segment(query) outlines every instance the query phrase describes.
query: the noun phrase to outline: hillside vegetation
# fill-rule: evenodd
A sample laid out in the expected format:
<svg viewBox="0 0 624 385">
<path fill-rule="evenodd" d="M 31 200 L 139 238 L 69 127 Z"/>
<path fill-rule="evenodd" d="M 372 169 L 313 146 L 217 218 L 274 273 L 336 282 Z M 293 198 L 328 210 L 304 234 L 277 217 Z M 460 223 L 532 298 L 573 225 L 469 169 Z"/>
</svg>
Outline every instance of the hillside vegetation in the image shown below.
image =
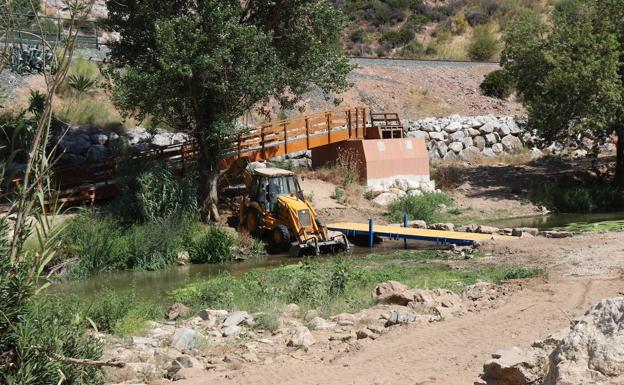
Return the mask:
<svg viewBox="0 0 624 385">
<path fill-rule="evenodd" d="M 528 10 L 539 15 L 546 15 L 552 8 L 554 0 L 364 0 L 334 0 L 334 5 L 343 10 L 349 20 L 344 36 L 344 47 L 351 56 L 382 57 L 395 57 L 429 59 L 471 60 L 481 61 L 497 60 L 502 46 L 500 42 L 501 33 L 510 20 L 520 13 Z"/>
</svg>

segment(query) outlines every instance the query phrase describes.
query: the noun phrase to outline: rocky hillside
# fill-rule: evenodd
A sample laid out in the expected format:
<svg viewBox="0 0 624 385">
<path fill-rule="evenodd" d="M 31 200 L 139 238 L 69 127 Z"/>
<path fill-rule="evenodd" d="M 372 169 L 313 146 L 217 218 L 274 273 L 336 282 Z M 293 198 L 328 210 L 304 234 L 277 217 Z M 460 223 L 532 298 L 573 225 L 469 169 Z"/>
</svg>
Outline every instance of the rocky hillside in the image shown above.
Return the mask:
<svg viewBox="0 0 624 385">
<path fill-rule="evenodd" d="M 552 1 L 543 0 L 347 0 L 333 0 L 334 4 L 345 12 L 349 19 L 349 24 L 345 34 L 345 49 L 353 56 L 394 57 L 467 60 L 497 60 L 500 49 L 500 36 L 505 27 L 518 13 L 528 10 L 541 15 L 550 11 Z"/>
</svg>

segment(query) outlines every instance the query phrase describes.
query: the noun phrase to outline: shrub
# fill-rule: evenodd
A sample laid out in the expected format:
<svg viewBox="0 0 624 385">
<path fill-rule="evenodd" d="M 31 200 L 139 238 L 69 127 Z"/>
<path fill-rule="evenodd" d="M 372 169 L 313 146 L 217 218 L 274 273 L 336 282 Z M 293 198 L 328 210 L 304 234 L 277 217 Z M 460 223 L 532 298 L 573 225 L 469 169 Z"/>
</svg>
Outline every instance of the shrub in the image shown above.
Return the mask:
<svg viewBox="0 0 624 385">
<path fill-rule="evenodd" d="M 165 163 L 154 164 L 143 170 L 133 170 L 133 161 L 121 167 L 128 169 L 128 176 L 120 193 L 111 206 L 111 210 L 123 223 L 132 223 L 152 221 L 173 217 L 184 217 L 195 220 L 199 214 L 197 195 L 198 190 L 196 173 L 188 173 L 183 177 L 179 178 L 174 176 L 171 167 Z"/>
<path fill-rule="evenodd" d="M 117 120 L 118 116 L 99 100 L 91 97 L 86 97 L 73 100 L 64 106 L 56 107 L 54 113 L 57 118 L 64 122 L 75 124 L 82 124 L 100 127 L 104 127 L 112 122 Z"/>
<path fill-rule="evenodd" d="M 504 70 L 496 70 L 486 75 L 484 81 L 481 83 L 480 87 L 484 95 L 501 99 L 505 99 L 509 97 L 513 91 L 513 87 L 512 82 L 510 78 Z"/>
<path fill-rule="evenodd" d="M 614 187 L 607 185 L 579 186 L 568 186 L 553 184 L 548 184 L 533 188 L 529 192 L 529 199 L 538 204 L 545 206 L 552 211 L 566 213 L 582 213 L 605 210 L 618 210 L 624 207 L 622 199 L 623 195 L 622 191 Z"/>
<path fill-rule="evenodd" d="M 453 204 L 452 198 L 443 193 L 424 193 L 420 196 L 412 196 L 408 195 L 398 199 L 391 203 L 388 209 L 391 220 L 398 222 L 403 221 L 403 217 L 406 212 L 411 220 L 423 220 L 427 222 L 435 222 L 441 220 L 442 216 L 438 213 L 439 207 L 442 204 L 449 206 Z"/>
<path fill-rule="evenodd" d="M 185 231 L 189 227 L 186 222 L 176 218 L 170 217 L 143 224 L 134 225 L 128 229 L 120 241 L 126 247 L 125 254 L 126 256 L 125 267 L 132 270 L 157 270 L 172 265 L 177 259 L 178 252 L 183 249 L 182 238 Z"/>
<path fill-rule="evenodd" d="M 69 274 L 71 278 L 83 278 L 95 272 L 108 271 L 122 269 L 126 267 L 125 254 L 125 249 L 120 242 L 122 235 L 121 227 L 115 220 L 109 217 L 99 218 L 93 213 L 85 211 L 69 221 L 62 233 L 64 251 L 65 256 L 74 256 L 78 258 L 77 262 L 70 267 Z"/>
<path fill-rule="evenodd" d="M 80 303 L 80 314 L 86 319 L 94 323 L 99 332 L 113 333 L 119 335 L 128 335 L 135 334 L 143 330 L 147 321 L 161 318 L 164 313 L 162 306 L 149 302 L 142 301 L 137 298 L 134 292 L 119 294 L 112 290 L 107 289 L 102 292 L 92 303 Z"/>
<path fill-rule="evenodd" d="M 13 365 L 4 367 L 0 372 L 1 383 L 26 385 L 55 384 L 59 382 L 59 372 L 65 377 L 63 383 L 75 385 L 95 385 L 104 383 L 104 377 L 102 372 L 99 368 L 77 365 L 66 364 L 49 358 L 50 352 L 66 357 L 96 360 L 100 359 L 103 349 L 101 342 L 85 333 L 89 324 L 82 318 L 75 303 L 62 299 L 46 297 L 42 297 L 36 300 L 32 299 L 28 301 L 28 305 L 20 318 L 20 322 L 14 325 L 6 335 L 14 340 L 13 355 Z M 2 352 L 7 352 L 6 347 L 2 345 Z"/>
<path fill-rule="evenodd" d="M 481 61 L 491 60 L 496 54 L 499 48 L 499 43 L 492 32 L 490 27 L 486 25 L 478 26 L 473 30 L 473 36 L 468 49 L 469 56 L 472 60 Z"/>
<path fill-rule="evenodd" d="M 446 190 L 455 188 L 459 186 L 463 182 L 463 178 L 465 174 L 464 168 L 452 165 L 441 165 L 443 166 L 438 166 L 433 169 L 432 172 L 431 178 L 436 181 L 436 186 L 441 189 Z"/>
<path fill-rule="evenodd" d="M 400 54 L 402 57 L 411 58 L 417 58 L 422 57 L 425 53 L 425 49 L 421 43 L 417 41 L 414 41 L 408 45 L 402 49 L 401 48 Z"/>
<path fill-rule="evenodd" d="M 234 236 L 227 230 L 219 226 L 214 225 L 210 225 L 200 234 L 195 238 L 189 250 L 191 261 L 194 263 L 217 263 L 226 261 L 230 261 L 233 257 L 232 249 L 235 243 Z"/>
<path fill-rule="evenodd" d="M 361 28 L 350 33 L 349 38 L 352 42 L 357 43 L 363 43 L 364 41 L 364 32 Z"/>
<path fill-rule="evenodd" d="M 387 43 L 394 47 L 402 46 L 407 44 L 413 40 L 415 36 L 415 34 L 412 30 L 403 28 L 399 30 L 388 30 L 384 31 L 380 41 L 383 43 Z"/>
<path fill-rule="evenodd" d="M 345 192 L 344 189 L 338 186 L 336 186 L 333 194 L 332 197 L 334 199 L 338 202 L 340 203 L 344 203 L 344 196 Z"/>
<path fill-rule="evenodd" d="M 543 269 L 534 267 L 532 268 L 521 266 L 512 267 L 508 268 L 503 277 L 500 281 L 504 281 L 516 279 L 524 279 L 539 276 L 545 276 L 546 272 Z"/>
<path fill-rule="evenodd" d="M 484 25 L 489 23 L 489 16 L 478 11 L 474 10 L 467 12 L 465 17 L 468 23 L 471 27 L 475 27 L 479 25 Z"/>
<path fill-rule="evenodd" d="M 451 29 L 452 33 L 456 35 L 460 35 L 464 33 L 468 28 L 469 27 L 469 23 L 468 22 L 463 14 L 457 14 L 451 18 Z"/>
</svg>

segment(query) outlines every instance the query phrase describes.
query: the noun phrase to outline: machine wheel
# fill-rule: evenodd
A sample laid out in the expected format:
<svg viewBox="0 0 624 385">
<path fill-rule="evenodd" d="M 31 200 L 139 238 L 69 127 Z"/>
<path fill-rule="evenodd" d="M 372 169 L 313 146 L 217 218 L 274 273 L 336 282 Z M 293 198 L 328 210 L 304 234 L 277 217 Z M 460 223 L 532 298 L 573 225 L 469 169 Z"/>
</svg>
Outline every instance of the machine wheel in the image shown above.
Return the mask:
<svg viewBox="0 0 624 385">
<path fill-rule="evenodd" d="M 254 236 L 261 236 L 263 231 L 263 219 L 261 214 L 255 209 L 250 209 L 245 218 L 245 225 L 250 234 Z"/>
<path fill-rule="evenodd" d="M 278 252 L 283 252 L 289 250 L 291 244 L 291 240 L 290 233 L 287 227 L 283 225 L 278 225 L 272 230 L 271 235 L 271 244 L 272 248 Z"/>
</svg>

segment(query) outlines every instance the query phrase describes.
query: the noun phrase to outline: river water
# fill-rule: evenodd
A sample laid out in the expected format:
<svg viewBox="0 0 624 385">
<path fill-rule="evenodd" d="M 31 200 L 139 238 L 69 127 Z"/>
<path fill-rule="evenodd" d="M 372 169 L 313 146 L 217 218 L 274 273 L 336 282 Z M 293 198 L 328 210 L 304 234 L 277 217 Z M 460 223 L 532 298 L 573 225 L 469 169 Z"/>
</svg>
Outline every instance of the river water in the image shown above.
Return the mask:
<svg viewBox="0 0 624 385">
<path fill-rule="evenodd" d="M 50 289 L 54 293 L 61 294 L 70 293 L 86 300 L 96 299 L 99 293 L 106 289 L 111 289 L 121 294 L 133 292 L 139 298 L 165 303 L 168 292 L 196 280 L 213 276 L 226 272 L 236 275 L 241 274 L 256 268 L 268 268 L 297 263 L 302 259 L 290 258 L 286 255 L 275 255 L 238 262 L 234 262 L 219 264 L 194 264 L 183 266 L 175 266 L 163 270 L 148 272 L 134 272 L 128 271 L 120 272 L 102 273 L 84 280 L 55 283 Z M 624 212 L 608 213 L 574 214 L 556 214 L 547 216 L 514 218 L 492 221 L 484 224 L 500 227 L 536 227 L 544 230 L 562 226 L 571 223 L 585 222 L 592 223 L 603 221 L 624 219 Z M 403 248 L 403 241 L 385 241 L 372 249 L 376 253 L 389 253 Z M 360 257 L 372 252 L 368 248 L 353 246 L 348 257 Z M 432 243 L 410 241 L 409 249 L 421 249 L 435 247 Z"/>
</svg>

